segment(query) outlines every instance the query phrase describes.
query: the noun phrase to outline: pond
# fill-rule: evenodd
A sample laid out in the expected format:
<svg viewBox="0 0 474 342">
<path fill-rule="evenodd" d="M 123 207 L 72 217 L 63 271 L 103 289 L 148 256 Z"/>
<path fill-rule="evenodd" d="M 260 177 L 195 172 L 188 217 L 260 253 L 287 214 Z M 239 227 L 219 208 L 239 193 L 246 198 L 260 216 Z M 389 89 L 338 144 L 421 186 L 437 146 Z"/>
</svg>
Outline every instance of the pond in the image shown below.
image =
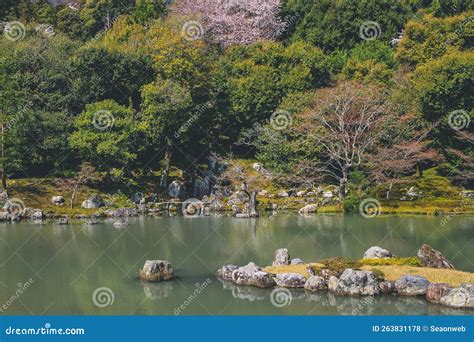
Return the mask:
<svg viewBox="0 0 474 342">
<path fill-rule="evenodd" d="M 454 217 L 448 222 L 441 217 L 413 216 L 380 216 L 369 220 L 355 215 L 319 215 L 308 217 L 280 213 L 276 216 L 254 219 L 239 219 L 222 216 L 192 218 L 180 217 L 144 217 L 131 219 L 127 228 L 116 228 L 110 220 L 90 227 L 79 221 L 65 226 L 49 223 L 39 226 L 26 222 L 0 224 L 0 305 L 2 315 L 61 315 L 65 314 L 94 315 L 260 315 L 264 314 L 285 315 L 348 315 L 473 314 L 467 311 L 447 308 L 428 303 L 420 298 L 403 298 L 390 295 L 374 297 L 337 297 L 325 291 L 311 294 L 299 289 L 290 291 L 290 300 L 275 303 L 272 290 L 237 286 L 215 279 L 214 272 L 224 264 L 244 265 L 251 261 L 263 266 L 271 264 L 275 249 L 287 246 L 292 257 L 297 257 L 309 262 L 336 256 L 360 258 L 368 247 L 377 245 L 387 249 L 399 256 L 413 256 L 422 243 L 427 243 L 444 253 L 457 269 L 474 272 L 474 217 Z M 144 285 L 138 278 L 138 271 L 147 259 L 166 259 L 172 262 L 177 278 L 171 282 Z"/>
</svg>

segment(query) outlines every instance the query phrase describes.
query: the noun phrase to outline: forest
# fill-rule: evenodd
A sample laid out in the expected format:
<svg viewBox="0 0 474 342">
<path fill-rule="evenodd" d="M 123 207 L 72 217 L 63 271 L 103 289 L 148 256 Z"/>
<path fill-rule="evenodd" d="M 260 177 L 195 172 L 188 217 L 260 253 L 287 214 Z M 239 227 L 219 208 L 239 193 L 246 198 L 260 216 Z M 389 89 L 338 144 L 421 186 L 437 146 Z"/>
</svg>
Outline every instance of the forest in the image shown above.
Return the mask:
<svg viewBox="0 0 474 342">
<path fill-rule="evenodd" d="M 374 196 L 388 200 L 395 196 L 401 183 L 428 175 L 432 194 L 441 198 L 459 196 L 443 185 L 447 183 L 468 191 L 473 187 L 474 165 L 472 120 L 474 99 L 474 2 L 466 0 L 326 0 L 312 1 L 290 0 L 174 0 L 86 0 L 49 2 L 45 0 L 3 0 L 0 5 L 0 20 L 3 33 L 0 38 L 0 95 L 3 187 L 16 179 L 72 179 L 82 173 L 99 175 L 105 183 L 123 182 L 133 185 L 143 178 L 156 179 L 156 189 L 166 189 L 173 179 L 199 178 L 206 169 L 209 158 L 257 162 L 272 174 L 272 182 L 278 188 L 311 189 L 323 184 L 334 185 L 349 209 L 351 200 L 375 191 Z"/>
</svg>

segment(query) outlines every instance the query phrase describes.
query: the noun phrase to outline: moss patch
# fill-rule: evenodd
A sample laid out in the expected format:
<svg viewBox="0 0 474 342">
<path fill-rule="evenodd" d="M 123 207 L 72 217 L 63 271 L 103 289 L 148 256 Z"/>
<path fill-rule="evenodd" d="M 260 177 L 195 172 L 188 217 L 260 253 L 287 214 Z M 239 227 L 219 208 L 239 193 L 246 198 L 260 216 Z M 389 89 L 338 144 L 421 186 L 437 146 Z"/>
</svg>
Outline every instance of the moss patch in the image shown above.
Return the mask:
<svg viewBox="0 0 474 342">
<path fill-rule="evenodd" d="M 112 195 L 84 185 L 80 186 L 76 192 L 74 203 L 74 208 L 70 210 L 70 199 L 71 193 L 69 189 L 59 187 L 53 179 L 17 179 L 8 181 L 8 193 L 10 198 L 18 198 L 24 203 L 26 207 L 44 210 L 44 211 L 59 215 L 66 215 L 73 216 L 79 214 L 92 214 L 102 210 L 92 209 L 82 209 L 80 204 L 91 195 L 100 195 L 106 200 L 112 202 L 114 208 L 130 206 L 131 204 L 126 195 Z M 56 206 L 51 201 L 52 197 L 57 195 L 65 197 L 65 204 L 62 206 Z"/>
<path fill-rule="evenodd" d="M 325 266 L 324 265 L 320 263 L 310 263 L 308 264 L 291 265 L 281 266 L 268 266 L 264 268 L 263 267 L 263 271 L 275 274 L 286 273 L 297 273 L 302 275 L 308 278 L 310 275 L 307 270 L 307 267 L 321 268 Z"/>
<path fill-rule="evenodd" d="M 360 265 L 365 266 L 387 266 L 391 265 L 398 266 L 409 266 L 420 267 L 422 266 L 420 260 L 416 257 L 409 257 L 407 258 L 394 258 L 372 259 L 363 259 L 359 260 Z"/>
<path fill-rule="evenodd" d="M 393 281 L 404 275 L 415 275 L 425 277 L 431 282 L 447 283 L 452 286 L 459 286 L 464 283 L 474 283 L 474 273 L 448 269 L 439 269 L 422 267 L 404 266 L 377 266 L 377 269 L 383 272 L 386 280 Z M 373 266 L 363 266 L 362 269 L 367 270 L 373 270 Z"/>
</svg>

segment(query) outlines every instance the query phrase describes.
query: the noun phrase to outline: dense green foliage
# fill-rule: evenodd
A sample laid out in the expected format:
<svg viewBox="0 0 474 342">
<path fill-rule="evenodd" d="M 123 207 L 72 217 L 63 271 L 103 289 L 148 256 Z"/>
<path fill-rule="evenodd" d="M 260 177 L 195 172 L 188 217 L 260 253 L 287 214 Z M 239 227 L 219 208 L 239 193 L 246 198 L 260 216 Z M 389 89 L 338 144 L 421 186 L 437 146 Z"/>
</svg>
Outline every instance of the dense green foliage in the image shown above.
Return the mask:
<svg viewBox="0 0 474 342">
<path fill-rule="evenodd" d="M 473 48 L 474 26 L 472 1 L 448 0 L 282 1 L 280 17 L 289 25 L 277 41 L 256 41 L 247 45 L 233 45 L 225 48 L 203 39 L 186 39 L 181 32 L 189 18 L 177 16 L 165 0 L 79 0 L 79 8 L 63 5 L 55 7 L 44 1 L 7 1 L 0 3 L 0 19 L 5 32 L 0 38 L 0 102 L 5 130 L 5 156 L 3 163 L 9 177 L 25 177 L 69 174 L 85 161 L 102 171 L 117 169 L 124 174 L 160 174 L 164 187 L 172 167 L 177 166 L 188 174 L 197 172 L 212 154 L 255 158 L 277 175 L 278 181 L 295 186 L 311 187 L 323 183 L 340 184 L 333 179 L 341 178 L 338 165 L 327 163 L 331 151 L 324 144 L 333 143 L 328 125 L 320 118 L 329 107 L 339 111 L 338 101 L 345 100 L 339 89 L 354 87 L 357 100 L 348 117 L 353 121 L 344 127 L 353 127 L 364 111 L 364 103 L 369 103 L 381 119 L 361 126 L 363 135 L 372 143 L 358 147 L 350 162 L 343 166 L 345 187 L 351 192 L 344 202 L 347 211 L 354 211 L 373 183 L 389 185 L 398 196 L 397 179 L 437 166 L 440 173 L 461 185 L 472 186 L 474 158 L 472 144 L 474 56 Z M 10 39 L 7 22 L 19 22 L 25 28 L 20 39 Z M 361 26 L 368 21 L 377 23 L 375 36 L 361 37 Z M 466 126 L 452 130 L 452 114 L 455 110 L 465 116 Z M 275 129 L 274 116 L 285 112 L 288 125 Z M 333 132 L 333 139 L 342 139 L 342 132 Z M 112 122 L 104 128 L 103 118 Z"/>
</svg>

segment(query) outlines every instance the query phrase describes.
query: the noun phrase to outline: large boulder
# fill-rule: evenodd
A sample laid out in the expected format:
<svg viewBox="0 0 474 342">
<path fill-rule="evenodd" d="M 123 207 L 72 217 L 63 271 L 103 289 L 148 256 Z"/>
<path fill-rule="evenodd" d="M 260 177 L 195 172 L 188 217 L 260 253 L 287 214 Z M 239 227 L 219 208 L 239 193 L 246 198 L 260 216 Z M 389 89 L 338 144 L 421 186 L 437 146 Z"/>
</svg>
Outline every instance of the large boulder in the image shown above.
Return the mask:
<svg viewBox="0 0 474 342">
<path fill-rule="evenodd" d="M 256 265 L 252 262 L 251 262 L 245 266 L 243 266 L 238 268 L 232 272 L 232 280 L 238 285 L 245 285 L 250 286 L 263 287 L 262 288 L 275 286 L 276 284 L 271 273 L 263 272 L 260 267 Z"/>
<path fill-rule="evenodd" d="M 304 263 L 302 259 L 298 258 L 294 258 L 293 260 L 292 258 L 290 264 L 293 265 L 300 265 Z"/>
<path fill-rule="evenodd" d="M 221 279 L 227 281 L 231 281 L 232 279 L 232 274 L 238 267 L 234 265 L 229 264 L 223 266 L 219 269 L 216 272 L 216 276 Z"/>
<path fill-rule="evenodd" d="M 95 195 L 91 196 L 82 203 L 82 208 L 85 209 L 94 209 L 102 207 L 106 206 L 105 205 L 105 203 L 102 197 L 98 195 Z"/>
<path fill-rule="evenodd" d="M 379 286 L 381 294 L 390 294 L 396 292 L 395 285 L 396 284 L 392 281 L 381 281 L 379 284 Z"/>
<path fill-rule="evenodd" d="M 313 204 L 308 204 L 299 210 L 299 214 L 302 215 L 306 215 L 313 214 L 317 212 L 317 206 Z"/>
<path fill-rule="evenodd" d="M 182 192 L 182 187 L 180 183 L 177 181 L 175 180 L 169 184 L 168 189 L 168 195 L 173 198 L 177 198 L 181 196 Z"/>
<path fill-rule="evenodd" d="M 395 283 L 395 287 L 397 291 L 400 295 L 413 296 L 422 295 L 426 295 L 428 287 L 430 283 L 426 278 L 419 276 L 406 275 L 397 279 Z"/>
<path fill-rule="evenodd" d="M 146 202 L 146 200 L 144 194 L 140 192 L 137 192 L 132 195 L 131 200 L 134 204 L 138 205 Z"/>
<path fill-rule="evenodd" d="M 391 252 L 387 250 L 377 246 L 373 246 L 366 250 L 363 256 L 363 258 L 374 259 L 388 258 L 392 258 L 394 256 Z"/>
<path fill-rule="evenodd" d="M 265 168 L 262 164 L 258 163 L 253 163 L 252 168 L 261 174 L 265 175 L 269 175 L 269 171 L 265 169 Z"/>
<path fill-rule="evenodd" d="M 341 275 L 338 281 L 334 293 L 342 295 L 376 295 L 380 293 L 380 290 L 377 279 L 374 273 L 370 271 L 354 270 L 349 268 L 345 270 Z"/>
<path fill-rule="evenodd" d="M 434 249 L 430 246 L 424 243 L 420 248 L 417 253 L 417 257 L 419 258 L 421 262 L 424 267 L 441 268 L 447 268 L 454 269 L 454 267 L 444 256 L 440 251 Z"/>
<path fill-rule="evenodd" d="M 274 277 L 275 283 L 276 281 L 277 286 L 289 288 L 299 288 L 304 287 L 304 286 L 306 282 L 306 278 L 302 275 L 298 273 L 280 273 L 282 274 L 278 274 Z"/>
<path fill-rule="evenodd" d="M 312 275 L 307 280 L 304 285 L 304 288 L 309 291 L 317 291 L 327 289 L 327 283 L 323 277 Z"/>
<path fill-rule="evenodd" d="M 64 197 L 62 196 L 53 196 L 52 199 L 52 203 L 55 205 L 61 206 L 64 205 L 65 201 Z"/>
<path fill-rule="evenodd" d="M 43 220 L 44 218 L 44 212 L 40 210 L 34 210 L 31 215 L 30 218 L 33 220 Z"/>
<path fill-rule="evenodd" d="M 140 279 L 151 282 L 167 281 L 173 279 L 174 275 L 174 271 L 170 262 L 166 260 L 147 260 L 144 265 L 140 272 Z"/>
<path fill-rule="evenodd" d="M 337 284 L 338 282 L 338 278 L 335 276 L 330 276 L 327 282 L 329 291 L 334 292 L 336 291 Z"/>
<path fill-rule="evenodd" d="M 10 221 L 11 217 L 11 215 L 7 212 L 0 212 L 0 222 L 5 222 Z"/>
<path fill-rule="evenodd" d="M 426 298 L 429 302 L 439 303 L 441 298 L 442 297 L 449 293 L 452 288 L 451 286 L 445 283 L 430 283 L 427 289 Z"/>
<path fill-rule="evenodd" d="M 280 191 L 279 191 L 277 195 L 279 196 L 277 197 L 285 198 L 289 197 L 289 196 L 288 192 L 287 192 L 283 190 L 282 190 Z"/>
<path fill-rule="evenodd" d="M 452 307 L 461 308 L 474 308 L 474 284 L 468 283 L 470 284 L 464 284 L 459 287 L 451 289 L 448 294 L 444 295 L 440 300 L 440 304 Z"/>
<path fill-rule="evenodd" d="M 68 225 L 69 221 L 69 220 L 68 216 L 63 216 L 65 217 L 60 217 L 57 222 L 59 226 L 60 225 Z"/>
<path fill-rule="evenodd" d="M 139 212 L 136 208 L 118 208 L 120 209 L 112 210 L 108 210 L 104 211 L 104 215 L 107 217 L 118 218 L 123 218 L 134 217 L 138 216 Z"/>
<path fill-rule="evenodd" d="M 281 248 L 276 250 L 274 255 L 273 266 L 278 266 L 289 265 L 291 260 L 288 249 L 284 248 Z"/>
</svg>

